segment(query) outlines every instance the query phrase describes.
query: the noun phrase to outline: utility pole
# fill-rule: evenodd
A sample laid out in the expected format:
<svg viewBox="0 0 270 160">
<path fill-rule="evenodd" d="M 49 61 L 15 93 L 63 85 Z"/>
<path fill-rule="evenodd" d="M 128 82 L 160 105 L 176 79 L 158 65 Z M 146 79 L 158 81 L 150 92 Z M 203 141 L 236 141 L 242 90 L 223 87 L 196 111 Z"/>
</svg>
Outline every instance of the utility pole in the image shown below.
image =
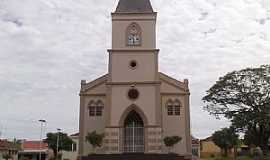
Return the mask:
<svg viewBox="0 0 270 160">
<path fill-rule="evenodd" d="M 57 128 L 58 133 L 57 138 L 57 149 L 56 152 L 57 150 L 56 158 L 58 158 L 59 144 L 59 136 L 61 129 Z"/>
<path fill-rule="evenodd" d="M 43 122 L 45 125 L 46 121 L 47 120 L 41 119 L 39 120 L 40 124 L 40 136 L 39 149 L 40 149 L 39 156 L 39 160 L 41 160 L 42 150 L 41 151 L 42 148 L 41 143 L 42 145 L 42 140 L 43 126 Z"/>
</svg>

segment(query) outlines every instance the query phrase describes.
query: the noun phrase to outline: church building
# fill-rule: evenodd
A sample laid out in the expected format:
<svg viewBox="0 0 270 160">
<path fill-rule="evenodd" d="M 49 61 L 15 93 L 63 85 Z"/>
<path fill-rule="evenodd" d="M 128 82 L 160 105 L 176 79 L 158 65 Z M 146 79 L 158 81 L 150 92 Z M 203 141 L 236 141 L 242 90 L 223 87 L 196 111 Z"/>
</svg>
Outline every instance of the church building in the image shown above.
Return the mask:
<svg viewBox="0 0 270 160">
<path fill-rule="evenodd" d="M 180 81 L 166 75 L 158 71 L 158 67 L 159 50 L 156 46 L 156 26 L 157 12 L 154 12 L 149 0 L 119 0 L 118 5 L 115 12 L 111 13 L 112 23 L 112 48 L 108 50 L 109 61 L 108 74 L 104 75 L 97 79 L 90 82 L 83 80 L 81 81 L 80 100 L 80 123 L 79 127 L 80 131 L 79 140 L 79 156 L 85 156 L 93 151 L 90 144 L 86 140 L 87 134 L 94 131 L 105 134 L 102 147 L 97 149 L 97 154 L 111 154 L 134 153 L 157 154 L 164 154 L 168 153 L 168 149 L 164 144 L 163 139 L 168 136 L 178 136 L 183 139 L 173 147 L 172 151 L 181 155 L 191 155 L 191 146 L 190 125 L 189 84 L 187 79 Z"/>
</svg>

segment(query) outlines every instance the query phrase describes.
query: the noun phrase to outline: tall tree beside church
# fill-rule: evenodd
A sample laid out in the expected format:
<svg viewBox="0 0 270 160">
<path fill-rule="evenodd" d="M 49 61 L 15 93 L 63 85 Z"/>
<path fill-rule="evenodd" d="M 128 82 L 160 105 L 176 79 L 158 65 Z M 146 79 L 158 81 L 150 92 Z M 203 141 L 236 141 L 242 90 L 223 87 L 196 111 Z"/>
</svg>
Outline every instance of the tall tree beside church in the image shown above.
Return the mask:
<svg viewBox="0 0 270 160">
<path fill-rule="evenodd" d="M 232 147 L 236 147 L 238 142 L 238 136 L 233 128 L 224 128 L 220 130 L 215 132 L 212 136 L 213 138 L 213 142 L 222 149 L 224 154 L 223 155 L 227 157 L 228 153 L 228 150 L 234 148 Z"/>
<path fill-rule="evenodd" d="M 265 151 L 267 146 L 267 142 L 270 137 L 270 65 L 266 65 L 256 68 L 249 68 L 238 71 L 231 72 L 224 76 L 219 79 L 207 92 L 207 95 L 202 99 L 205 103 L 204 109 L 210 113 L 218 118 L 221 116 L 224 116 L 229 119 L 234 127 L 243 132 L 249 134 L 250 138 L 252 133 L 251 143 L 261 147 Z"/>
<path fill-rule="evenodd" d="M 57 153 L 57 140 L 59 136 L 58 147 L 58 151 L 64 150 L 67 151 L 71 151 L 72 149 L 72 145 L 74 142 L 69 137 L 66 133 L 58 132 L 60 133 L 47 133 L 47 138 L 45 140 L 46 143 L 48 143 L 49 148 L 53 150 L 55 158 L 58 155 L 56 155 Z"/>
</svg>

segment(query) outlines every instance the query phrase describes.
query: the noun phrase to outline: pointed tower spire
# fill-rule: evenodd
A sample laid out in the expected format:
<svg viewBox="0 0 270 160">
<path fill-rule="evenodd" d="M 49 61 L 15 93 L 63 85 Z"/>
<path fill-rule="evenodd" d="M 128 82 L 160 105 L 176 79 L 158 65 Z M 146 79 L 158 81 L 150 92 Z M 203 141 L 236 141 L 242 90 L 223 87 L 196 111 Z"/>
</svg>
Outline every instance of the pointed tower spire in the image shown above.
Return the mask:
<svg viewBox="0 0 270 160">
<path fill-rule="evenodd" d="M 152 13 L 153 11 L 153 10 L 150 0 L 119 0 L 118 5 L 115 12 L 118 13 L 131 13 L 129 12 L 136 13 Z"/>
</svg>

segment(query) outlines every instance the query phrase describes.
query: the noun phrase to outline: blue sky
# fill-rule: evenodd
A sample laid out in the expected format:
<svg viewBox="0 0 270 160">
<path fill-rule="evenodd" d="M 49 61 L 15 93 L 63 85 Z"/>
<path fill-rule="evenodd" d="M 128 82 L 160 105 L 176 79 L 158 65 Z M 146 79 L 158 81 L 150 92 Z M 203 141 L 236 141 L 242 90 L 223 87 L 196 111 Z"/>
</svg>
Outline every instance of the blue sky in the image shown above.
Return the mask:
<svg viewBox="0 0 270 160">
<path fill-rule="evenodd" d="M 111 24 L 110 13 L 116 8 L 117 0 L 0 0 L 0 121 L 0 127 L 1 137 L 10 138 L 16 137 L 18 138 L 39 139 L 39 126 L 38 119 L 44 118 L 48 121 L 46 131 L 54 131 L 59 128 L 68 133 L 73 133 L 78 131 L 79 92 L 81 79 L 92 80 L 107 73 L 108 54 L 106 50 L 110 48 L 111 40 Z M 247 67 L 257 66 L 270 63 L 270 0 L 264 0 L 172 0 L 168 1 L 160 0 L 152 0 L 153 8 L 158 12 L 157 31 L 157 45 L 160 50 L 159 65 L 160 71 L 181 80 L 188 78 L 190 82 L 191 98 L 191 110 L 192 132 L 196 137 L 203 138 L 209 136 L 214 131 L 229 124 L 225 120 L 216 120 L 201 109 L 203 104 L 201 100 L 207 89 L 221 76 L 233 70 L 237 70 Z"/>
</svg>

